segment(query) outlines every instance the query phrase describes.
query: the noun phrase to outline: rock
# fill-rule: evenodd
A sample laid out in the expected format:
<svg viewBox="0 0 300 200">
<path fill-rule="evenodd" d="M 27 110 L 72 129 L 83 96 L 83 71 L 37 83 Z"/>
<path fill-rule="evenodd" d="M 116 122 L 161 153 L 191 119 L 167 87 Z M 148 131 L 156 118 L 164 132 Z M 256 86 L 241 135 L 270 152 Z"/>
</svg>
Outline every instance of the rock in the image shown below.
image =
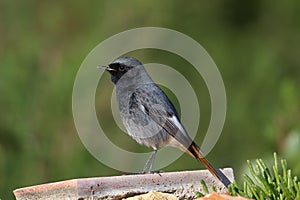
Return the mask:
<svg viewBox="0 0 300 200">
<path fill-rule="evenodd" d="M 141 174 L 129 175 L 106 177 L 86 178 L 77 179 L 45 184 L 28 187 L 15 190 L 14 193 L 17 200 L 34 199 L 46 200 L 51 199 L 78 199 L 82 200 L 93 199 L 120 199 L 142 194 L 145 194 L 151 191 L 163 192 L 166 193 L 173 194 L 180 199 L 191 199 L 195 198 L 195 192 L 200 191 L 198 192 L 204 193 L 203 188 L 200 182 L 203 179 L 206 183 L 208 188 L 211 189 L 213 185 L 219 193 L 223 193 L 227 192 L 227 188 L 207 170 L 199 170 L 195 171 L 190 171 L 172 172 L 148 174 Z M 233 179 L 233 173 L 232 169 L 228 168 L 221 171 L 232 181 Z"/>
<path fill-rule="evenodd" d="M 250 199 L 242 197 L 237 196 L 235 197 L 224 194 L 212 193 L 211 193 L 207 195 L 206 196 L 201 198 L 197 198 L 197 200 L 250 200 Z"/>
<path fill-rule="evenodd" d="M 149 193 L 135 196 L 133 197 L 126 198 L 126 200 L 177 200 L 177 197 L 174 195 L 165 193 L 150 191 Z"/>
</svg>

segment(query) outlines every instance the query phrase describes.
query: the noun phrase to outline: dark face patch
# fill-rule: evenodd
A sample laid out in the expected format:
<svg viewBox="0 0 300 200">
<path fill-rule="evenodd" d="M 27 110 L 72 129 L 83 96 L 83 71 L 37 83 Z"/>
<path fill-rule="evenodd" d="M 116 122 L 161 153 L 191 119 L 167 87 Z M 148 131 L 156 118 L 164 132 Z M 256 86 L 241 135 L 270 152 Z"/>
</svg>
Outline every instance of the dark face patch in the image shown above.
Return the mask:
<svg viewBox="0 0 300 200">
<path fill-rule="evenodd" d="M 107 71 L 111 74 L 111 79 L 114 84 L 116 84 L 119 79 L 133 67 L 130 67 L 123 64 L 117 63 L 113 63 L 109 65 L 109 67 L 110 70 Z"/>
</svg>

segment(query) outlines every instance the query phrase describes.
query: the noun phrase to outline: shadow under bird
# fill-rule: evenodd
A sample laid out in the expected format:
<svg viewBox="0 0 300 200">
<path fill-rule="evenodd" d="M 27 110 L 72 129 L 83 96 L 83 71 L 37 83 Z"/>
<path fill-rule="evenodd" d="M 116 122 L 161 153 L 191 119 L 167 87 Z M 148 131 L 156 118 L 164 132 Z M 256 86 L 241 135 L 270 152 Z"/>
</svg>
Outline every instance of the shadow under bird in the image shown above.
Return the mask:
<svg viewBox="0 0 300 200">
<path fill-rule="evenodd" d="M 110 64 L 106 66 L 100 66 L 96 67 L 106 70 L 110 73 L 112 82 L 116 85 L 116 95 L 119 106 L 120 116 L 129 135 L 139 143 L 150 147 L 154 150 L 151 154 L 143 170 L 143 173 L 151 172 L 154 159 L 158 149 L 168 145 L 179 149 L 200 161 L 205 167 L 227 187 L 231 183 L 227 177 L 218 169 L 214 168 L 203 155 L 199 147 L 191 138 L 180 121 L 177 111 L 172 103 L 166 95 L 153 81 L 145 69 L 142 63 L 136 59 L 131 57 L 122 57 L 115 60 Z"/>
</svg>

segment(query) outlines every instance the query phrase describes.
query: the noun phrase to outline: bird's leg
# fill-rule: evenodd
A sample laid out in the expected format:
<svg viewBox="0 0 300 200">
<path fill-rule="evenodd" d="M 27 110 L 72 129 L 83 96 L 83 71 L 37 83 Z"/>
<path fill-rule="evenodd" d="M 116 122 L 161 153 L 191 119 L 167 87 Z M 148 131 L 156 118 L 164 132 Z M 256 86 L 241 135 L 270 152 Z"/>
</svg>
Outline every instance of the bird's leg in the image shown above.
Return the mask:
<svg viewBox="0 0 300 200">
<path fill-rule="evenodd" d="M 154 161 L 155 156 L 157 152 L 157 149 L 154 149 L 154 150 L 151 154 L 144 167 L 142 173 L 147 173 L 151 172 L 153 163 Z"/>
</svg>

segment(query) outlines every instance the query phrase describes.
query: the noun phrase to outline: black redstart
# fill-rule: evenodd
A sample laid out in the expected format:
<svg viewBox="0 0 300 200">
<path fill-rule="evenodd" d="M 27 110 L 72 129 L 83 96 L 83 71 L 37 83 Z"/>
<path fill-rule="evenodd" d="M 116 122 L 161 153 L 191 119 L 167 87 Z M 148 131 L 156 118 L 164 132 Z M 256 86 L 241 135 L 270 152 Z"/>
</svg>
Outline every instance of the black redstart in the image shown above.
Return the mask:
<svg viewBox="0 0 300 200">
<path fill-rule="evenodd" d="M 139 143 L 153 148 L 153 151 L 145 165 L 143 172 L 151 172 L 153 161 L 158 149 L 167 145 L 175 147 L 187 153 L 199 161 L 216 177 L 227 187 L 231 183 L 225 175 L 220 170 L 213 167 L 203 155 L 199 147 L 190 137 L 181 123 L 175 108 L 167 96 L 153 81 L 146 71 L 142 63 L 136 59 L 131 57 L 123 57 L 117 59 L 107 66 L 100 66 L 96 67 L 104 69 L 110 73 L 112 82 L 116 85 L 116 92 L 117 100 L 119 105 L 120 115 L 129 135 Z"/>
</svg>

